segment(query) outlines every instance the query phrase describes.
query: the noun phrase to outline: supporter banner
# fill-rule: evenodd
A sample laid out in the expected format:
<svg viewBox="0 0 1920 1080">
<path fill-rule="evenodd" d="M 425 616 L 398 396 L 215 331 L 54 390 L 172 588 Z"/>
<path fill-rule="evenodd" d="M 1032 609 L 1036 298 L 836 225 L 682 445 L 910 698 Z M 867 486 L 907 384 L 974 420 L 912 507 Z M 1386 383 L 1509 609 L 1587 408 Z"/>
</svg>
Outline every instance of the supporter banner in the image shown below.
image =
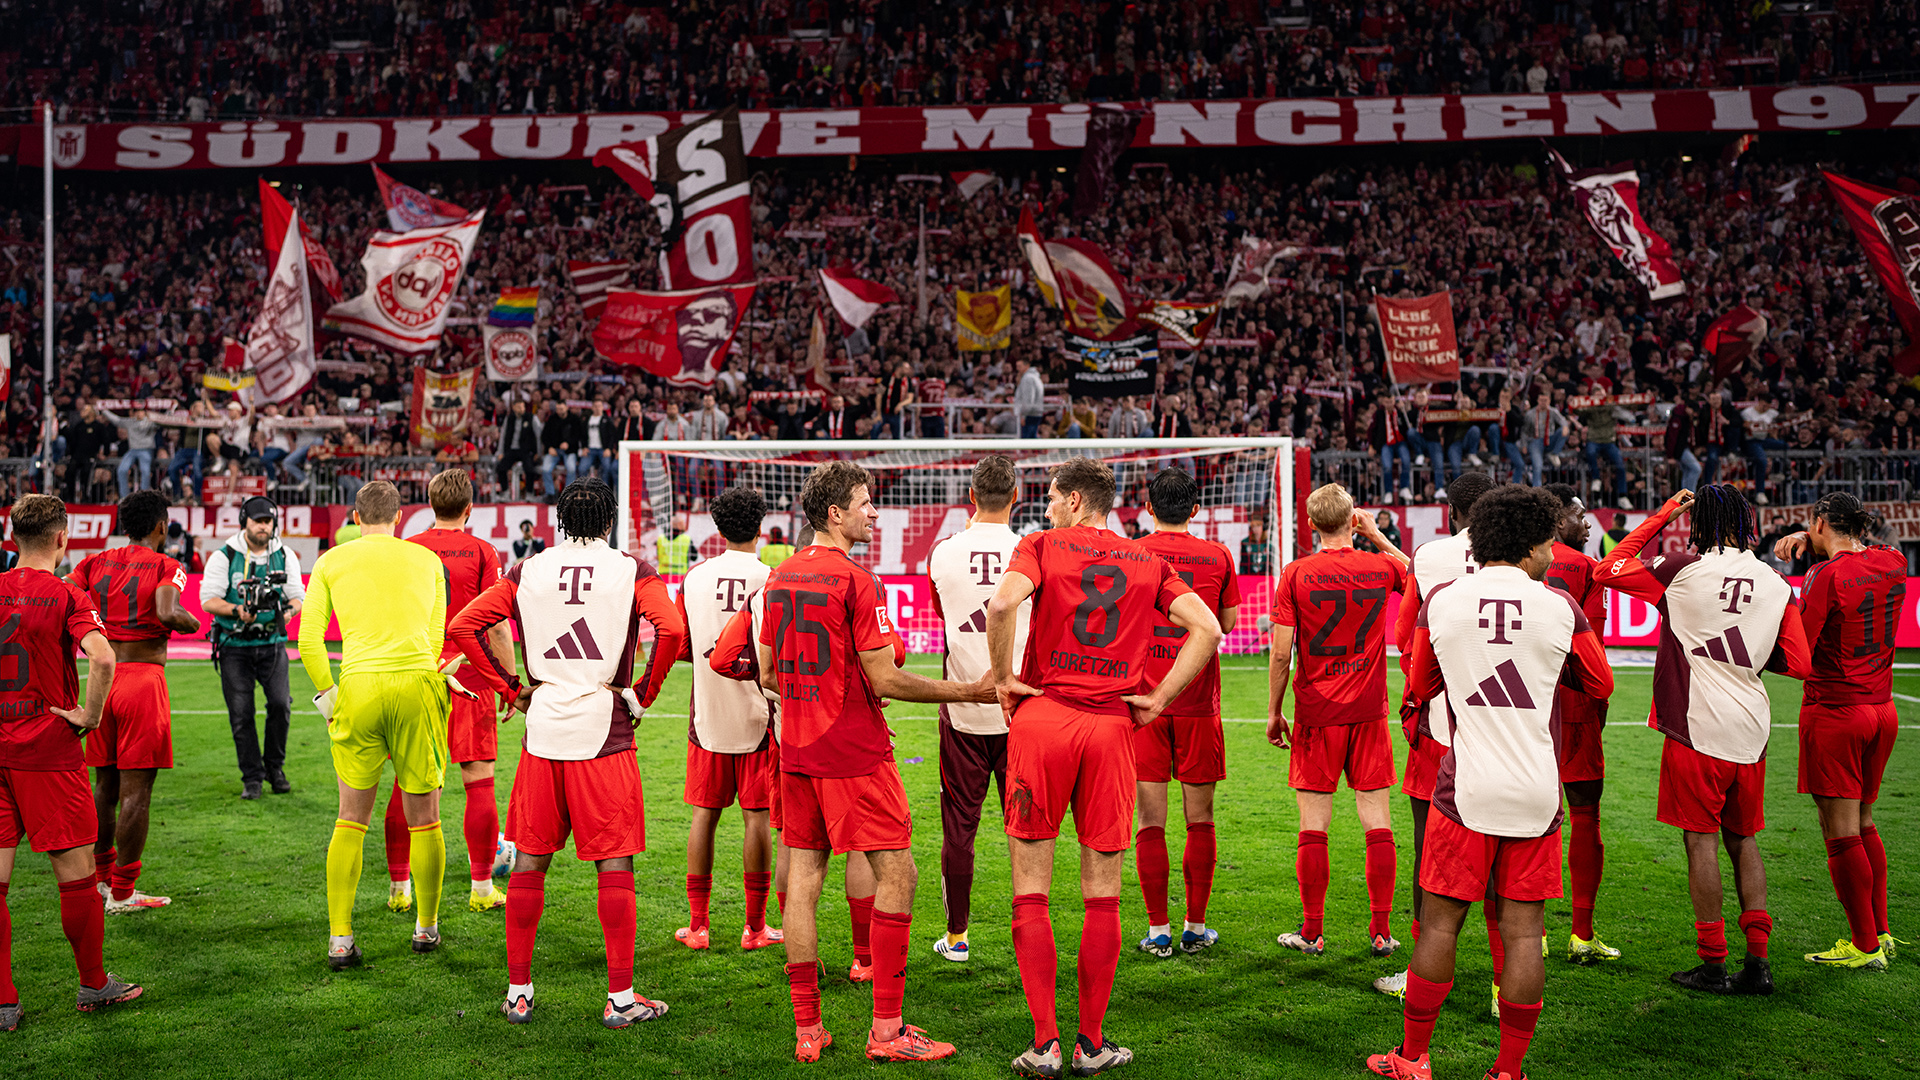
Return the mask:
<svg viewBox="0 0 1920 1080">
<path fill-rule="evenodd" d="M 1083 335 L 1104 339 L 1119 334 L 1130 313 L 1130 301 L 1118 275 L 1101 249 L 1090 242 L 1078 239 L 1049 240 L 1042 246 L 1049 261 L 1069 328 Z"/>
<path fill-rule="evenodd" d="M 1920 128 L 1920 83 L 1586 93 L 1455 95 L 1416 97 L 1130 102 L 1144 113 L 1131 147 L 1366 145 L 1638 133 L 1869 130 Z M 66 125 L 56 146 L 55 167 L 84 170 L 238 168 L 446 161 L 591 159 L 603 149 L 646 141 L 712 114 L 696 112 L 386 119 L 337 119 Z M 748 155 L 771 157 L 1084 149 L 1093 107 L 1087 104 L 889 107 L 741 111 L 741 143 Z M 37 125 L 13 125 L 21 165 L 39 167 L 43 151 Z"/>
<path fill-rule="evenodd" d="M 1620 165 L 1574 172 L 1556 152 L 1553 157 L 1591 226 L 1616 257 L 1648 291 L 1649 299 L 1657 301 L 1684 294 L 1686 282 L 1672 259 L 1670 244 L 1651 229 L 1639 212 L 1637 201 L 1639 177 L 1632 168 Z"/>
<path fill-rule="evenodd" d="M 1115 180 L 1115 167 L 1122 153 L 1131 146 L 1144 116 L 1142 111 L 1105 103 L 1095 108 L 1088 123 L 1085 144 L 1079 159 L 1072 205 L 1075 216 L 1091 216 L 1106 204 Z"/>
<path fill-rule="evenodd" d="M 1714 359 L 1713 377 L 1716 381 L 1737 372 L 1768 335 L 1768 321 L 1764 315 L 1743 303 L 1733 308 L 1710 325 L 1704 335 L 1700 351 Z"/>
<path fill-rule="evenodd" d="M 322 245 L 314 238 L 307 222 L 303 218 L 299 223 L 299 230 L 305 250 L 310 282 L 324 294 L 316 297 L 316 304 L 337 302 L 342 294 L 342 287 L 336 267 Z M 292 206 L 271 183 L 261 177 L 258 187 L 261 198 L 266 249 L 270 261 L 278 262 L 280 249 L 290 222 L 294 216 Z"/>
<path fill-rule="evenodd" d="M 1827 173 L 1823 173 L 1889 296 L 1897 316 L 1908 337 L 1909 345 L 1893 357 L 1893 365 L 1899 374 L 1911 376 L 1920 371 L 1920 201 L 1909 196 Z"/>
<path fill-rule="evenodd" d="M 1422 297 L 1397 299 L 1377 295 L 1375 302 L 1390 378 L 1394 383 L 1433 383 L 1459 380 L 1460 362 L 1449 293 L 1443 292 Z"/>
<path fill-rule="evenodd" d="M 1069 332 L 1063 334 L 1063 351 L 1081 365 L 1069 371 L 1067 393 L 1077 397 L 1115 398 L 1130 395 L 1152 395 L 1155 386 L 1158 356 L 1158 336 L 1154 330 L 1137 328 L 1131 335 L 1108 338 L 1097 338 Z"/>
<path fill-rule="evenodd" d="M 430 353 L 439 345 L 450 301 L 455 294 L 485 216 L 483 209 L 454 225 L 399 233 L 375 232 L 361 261 L 367 281 L 366 292 L 331 307 L 326 314 L 325 327 L 406 354 Z"/>
<path fill-rule="evenodd" d="M 756 286 L 748 284 L 717 288 L 661 292 L 609 289 L 607 306 L 593 336 L 595 349 L 612 362 L 638 365 L 676 385 L 712 386 Z"/>
<path fill-rule="evenodd" d="M 245 355 L 261 394 L 273 402 L 285 401 L 305 389 L 316 375 L 314 341 L 314 305 L 309 289 L 309 265 L 303 245 L 283 243 L 258 313 L 250 328 Z M 244 389 L 244 379 L 222 377 L 230 389 Z M 293 211 L 287 231 L 292 234 L 299 229 L 300 215 Z"/>
<path fill-rule="evenodd" d="M 600 262 L 569 260 L 568 273 L 584 316 L 588 320 L 597 321 L 606 307 L 608 289 L 625 289 L 629 283 L 633 264 L 625 261 Z"/>
<path fill-rule="evenodd" d="M 540 367 L 536 335 L 530 327 L 499 327 L 488 325 L 482 327 L 484 344 L 486 377 L 490 380 L 508 382 L 534 380 L 539 377 Z"/>
<path fill-rule="evenodd" d="M 1057 307 L 1061 305 L 1059 285 L 1052 263 L 1045 249 L 1045 243 L 1038 231 L 1030 207 L 1023 205 L 1016 238 L 1020 252 L 1026 259 L 1033 275 L 1034 283 L 1049 306 Z"/>
<path fill-rule="evenodd" d="M 600 150 L 594 156 L 595 165 L 614 168 L 656 210 L 667 247 L 660 255 L 663 281 L 669 289 L 686 289 L 751 281 L 753 277 L 749 204 L 749 178 L 739 110 L 732 107 L 718 114 L 683 116 L 681 126 Z"/>
<path fill-rule="evenodd" d="M 399 232 L 457 224 L 469 216 L 469 211 L 394 180 L 391 176 L 375 166 L 373 170 L 387 213 L 392 231 Z"/>
<path fill-rule="evenodd" d="M 1147 304 L 1135 313 L 1136 318 L 1165 330 L 1175 338 L 1179 344 L 1189 348 L 1197 348 L 1204 342 L 1215 324 L 1221 305 L 1218 301 L 1206 304 L 1166 301 L 1155 301 Z"/>
<path fill-rule="evenodd" d="M 1619 406 L 1650 405 L 1654 403 L 1656 396 L 1652 391 L 1623 394 L 1571 395 L 1566 399 L 1565 406 L 1570 409 L 1592 408 L 1612 405 Z"/>
<path fill-rule="evenodd" d="M 471 422 L 476 369 L 470 368 L 456 372 L 433 372 L 417 366 L 413 374 L 413 384 L 410 402 L 410 428 L 412 445 L 417 448 L 433 450 L 463 440 Z"/>
<path fill-rule="evenodd" d="M 1227 284 L 1222 297 L 1222 306 L 1228 308 L 1236 307 L 1243 303 L 1261 298 L 1268 292 L 1270 284 L 1269 275 L 1272 265 L 1281 259 L 1289 257 L 1298 249 L 1286 248 L 1248 234 L 1242 236 L 1231 265 Z"/>
<path fill-rule="evenodd" d="M 949 175 L 964 198 L 969 199 L 988 186 L 999 182 L 996 174 L 987 170 L 952 171 Z"/>
<path fill-rule="evenodd" d="M 989 351 L 1009 348 L 1011 338 L 1011 285 L 979 293 L 956 288 L 956 324 L 957 346 L 960 351 Z"/>
<path fill-rule="evenodd" d="M 882 306 L 900 303 L 896 292 L 885 284 L 855 277 L 849 272 L 834 269 L 822 268 L 818 272 L 824 291 L 841 321 L 850 331 L 862 329 Z"/>
</svg>

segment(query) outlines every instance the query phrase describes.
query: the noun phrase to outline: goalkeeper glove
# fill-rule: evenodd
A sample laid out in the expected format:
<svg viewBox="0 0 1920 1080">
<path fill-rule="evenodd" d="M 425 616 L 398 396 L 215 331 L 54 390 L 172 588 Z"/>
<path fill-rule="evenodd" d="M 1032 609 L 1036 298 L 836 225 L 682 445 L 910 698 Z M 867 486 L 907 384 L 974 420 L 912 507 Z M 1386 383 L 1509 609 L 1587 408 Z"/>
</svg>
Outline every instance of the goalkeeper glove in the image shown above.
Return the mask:
<svg viewBox="0 0 1920 1080">
<path fill-rule="evenodd" d="M 329 687 L 324 691 L 314 696 L 313 700 L 317 710 L 322 717 L 324 722 L 330 723 L 336 707 L 338 684 Z"/>
</svg>

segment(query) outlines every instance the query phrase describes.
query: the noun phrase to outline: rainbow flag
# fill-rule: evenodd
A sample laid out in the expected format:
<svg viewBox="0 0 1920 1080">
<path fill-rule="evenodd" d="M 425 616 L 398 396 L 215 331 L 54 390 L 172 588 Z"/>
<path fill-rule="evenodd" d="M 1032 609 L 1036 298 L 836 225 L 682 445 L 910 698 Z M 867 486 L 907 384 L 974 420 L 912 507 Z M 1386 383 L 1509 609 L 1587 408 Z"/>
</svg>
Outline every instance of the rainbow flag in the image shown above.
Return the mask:
<svg viewBox="0 0 1920 1080">
<path fill-rule="evenodd" d="M 487 325 L 498 327 L 532 327 L 535 322 L 540 289 L 536 287 L 523 288 L 506 288 L 501 291 L 498 298 L 486 318 Z"/>
</svg>

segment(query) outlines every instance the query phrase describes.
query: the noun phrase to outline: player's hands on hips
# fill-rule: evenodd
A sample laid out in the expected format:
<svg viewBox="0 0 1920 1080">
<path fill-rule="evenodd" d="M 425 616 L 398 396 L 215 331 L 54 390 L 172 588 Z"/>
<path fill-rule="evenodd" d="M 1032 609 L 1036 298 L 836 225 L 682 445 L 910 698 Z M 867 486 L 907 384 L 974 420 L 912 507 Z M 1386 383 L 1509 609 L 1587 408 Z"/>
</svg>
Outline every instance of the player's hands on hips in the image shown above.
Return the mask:
<svg viewBox="0 0 1920 1080">
<path fill-rule="evenodd" d="M 75 730 L 77 736 L 98 728 L 101 722 L 100 716 L 89 717 L 82 706 L 71 710 L 49 707 L 49 711 L 62 719 Z"/>
<path fill-rule="evenodd" d="M 972 703 L 991 704 L 999 700 L 996 684 L 990 672 L 967 688 L 967 696 L 966 700 Z"/>
<path fill-rule="evenodd" d="M 1122 695 L 1121 701 L 1128 706 L 1131 717 L 1135 727 L 1143 727 L 1150 723 L 1160 715 L 1168 703 L 1151 694 Z"/>
<path fill-rule="evenodd" d="M 504 724 L 510 720 L 515 711 L 526 712 L 529 706 L 533 692 L 533 687 L 529 685 L 523 685 L 517 695 L 512 697 L 502 696 L 503 710 L 500 717 L 500 723 Z"/>
<path fill-rule="evenodd" d="M 338 686 L 336 684 L 314 697 L 313 701 L 324 722 L 330 723 L 336 707 Z"/>
<path fill-rule="evenodd" d="M 1774 546 L 1775 558 L 1786 559 L 1798 558 L 1807 551 L 1810 543 L 1808 532 L 1801 530 L 1780 538 Z"/>
<path fill-rule="evenodd" d="M 1267 738 L 1270 744 L 1281 749 L 1290 749 L 1290 730 L 1288 721 L 1283 713 L 1276 713 L 1270 717 L 1267 726 Z"/>
<path fill-rule="evenodd" d="M 993 684 L 994 697 L 988 700 L 997 700 L 1006 719 L 1010 722 L 1013 711 L 1021 697 L 1044 696 L 1042 691 L 1027 685 L 1016 678 L 1010 677 L 1003 682 Z"/>
</svg>

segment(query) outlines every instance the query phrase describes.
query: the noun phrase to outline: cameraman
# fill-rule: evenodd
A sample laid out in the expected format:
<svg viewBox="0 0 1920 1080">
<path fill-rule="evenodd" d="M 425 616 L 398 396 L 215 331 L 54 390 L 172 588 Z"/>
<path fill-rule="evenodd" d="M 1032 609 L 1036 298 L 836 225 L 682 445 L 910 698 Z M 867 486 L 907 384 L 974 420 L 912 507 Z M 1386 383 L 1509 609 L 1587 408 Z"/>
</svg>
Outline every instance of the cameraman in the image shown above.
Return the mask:
<svg viewBox="0 0 1920 1080">
<path fill-rule="evenodd" d="M 242 799 L 258 799 L 266 782 L 277 795 L 292 791 L 284 771 L 290 712 L 287 649 L 287 620 L 298 614 L 305 593 L 297 554 L 284 546 L 276 534 L 278 506 L 268 498 L 257 495 L 243 502 L 243 530 L 206 558 L 200 596 L 201 607 L 215 619 L 211 635 L 243 782 Z M 248 607 L 241 586 L 247 578 L 263 578 L 276 572 L 284 573 L 284 585 L 262 585 L 255 604 Z M 254 684 L 264 687 L 267 700 L 264 757 L 254 718 Z"/>
</svg>

